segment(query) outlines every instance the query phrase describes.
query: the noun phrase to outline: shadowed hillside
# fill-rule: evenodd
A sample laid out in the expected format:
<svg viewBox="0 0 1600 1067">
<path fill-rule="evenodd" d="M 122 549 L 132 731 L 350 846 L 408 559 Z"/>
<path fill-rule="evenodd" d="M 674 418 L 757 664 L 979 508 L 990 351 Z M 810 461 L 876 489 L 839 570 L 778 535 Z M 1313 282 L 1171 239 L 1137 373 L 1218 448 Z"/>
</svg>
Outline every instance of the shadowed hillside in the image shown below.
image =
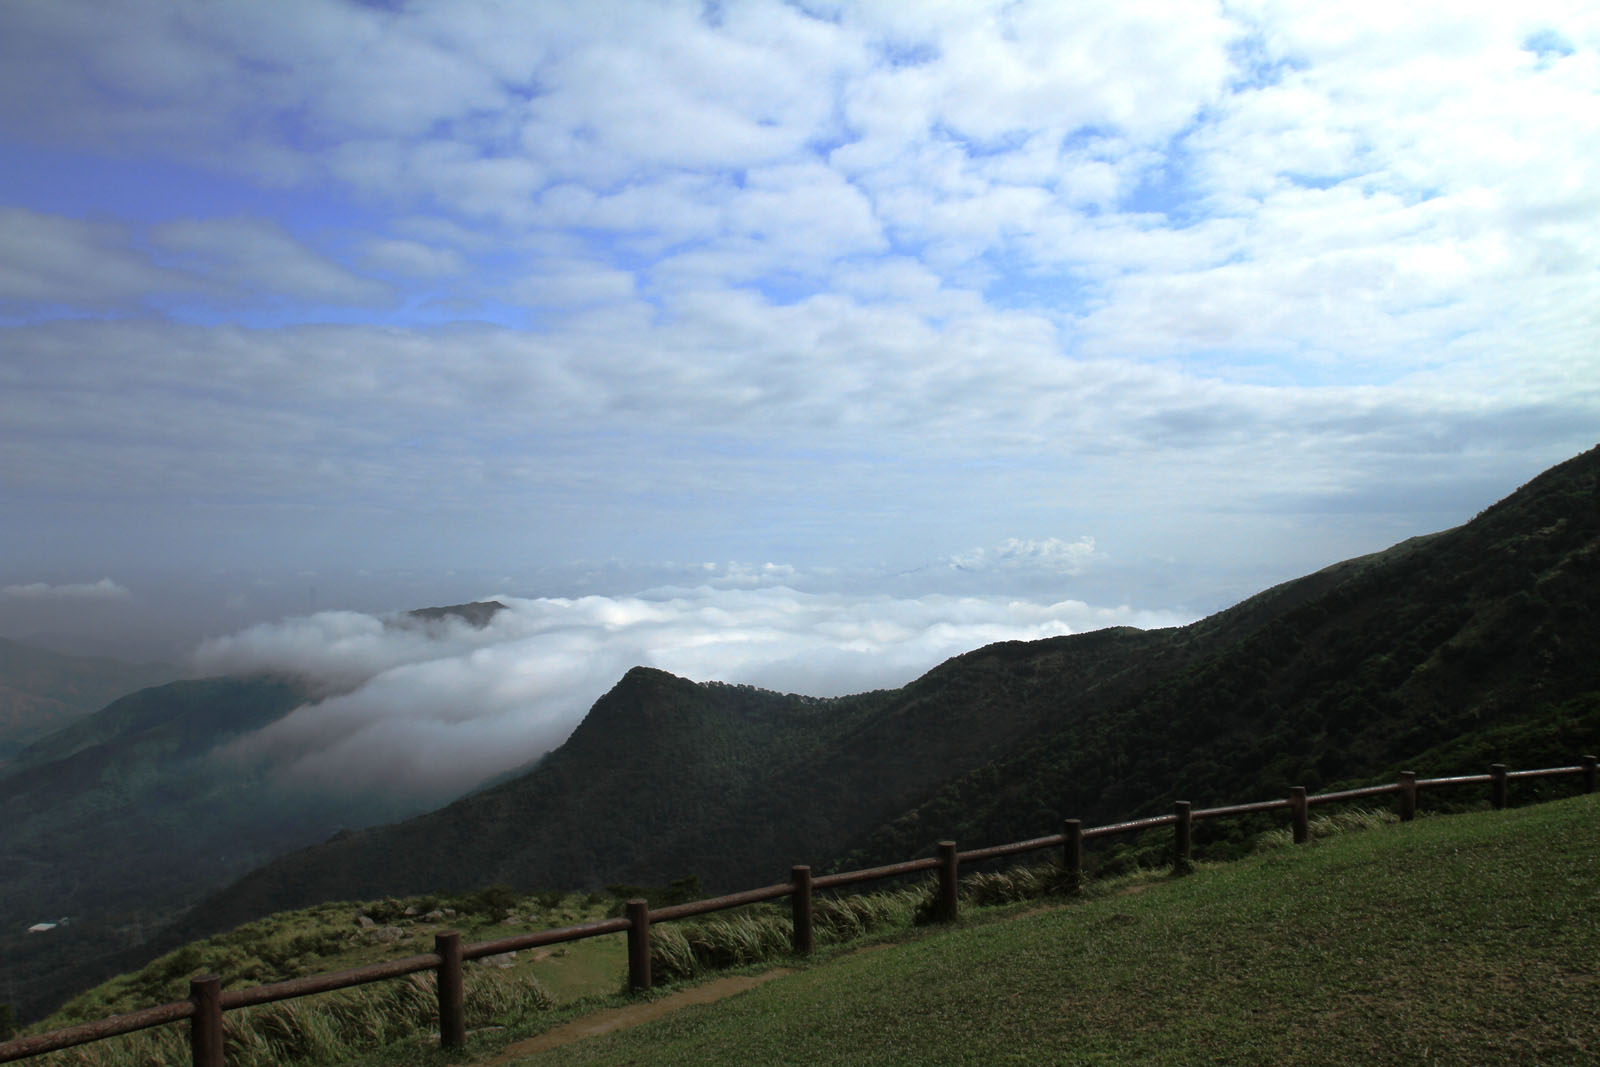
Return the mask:
<svg viewBox="0 0 1600 1067">
<path fill-rule="evenodd" d="M 110 659 L 70 656 L 0 638 L 0 776 L 9 772 L 8 760 L 21 749 L 95 711 L 119 696 L 173 679 L 180 672 L 168 664 L 136 664 Z"/>
<path fill-rule="evenodd" d="M 1227 630 L 1226 647 L 1210 658 L 1152 683 L 1135 699 L 1103 708 L 1097 715 L 1062 720 L 1027 746 L 956 781 L 892 824 L 866 833 L 857 846 L 861 856 L 910 854 L 940 835 L 975 842 L 1052 829 L 1058 816 L 1097 819 L 1167 810 L 1175 798 L 1204 803 L 1238 796 L 1242 787 L 1266 797 L 1281 795 L 1294 783 L 1316 789 L 1337 781 L 1391 774 L 1442 745 L 1489 760 L 1513 746 L 1522 764 L 1570 761 L 1585 738 L 1590 749 L 1600 740 L 1600 634 L 1600 450 L 1592 450 L 1544 474 L 1464 526 L 1328 568 L 1186 628 L 1200 640 Z M 1565 732 L 1547 728 L 1557 721 L 1577 723 Z M 1473 745 L 1478 735 L 1495 738 L 1491 745 Z"/>
</svg>

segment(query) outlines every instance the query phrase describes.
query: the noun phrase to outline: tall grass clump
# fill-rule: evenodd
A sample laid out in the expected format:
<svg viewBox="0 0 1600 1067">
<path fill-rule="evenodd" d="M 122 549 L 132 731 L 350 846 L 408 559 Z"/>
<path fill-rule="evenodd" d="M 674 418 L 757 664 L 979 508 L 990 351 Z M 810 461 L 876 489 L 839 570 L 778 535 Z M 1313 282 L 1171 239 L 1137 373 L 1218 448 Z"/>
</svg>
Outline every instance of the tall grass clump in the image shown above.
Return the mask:
<svg viewBox="0 0 1600 1067">
<path fill-rule="evenodd" d="M 711 970 L 742 966 L 788 955 L 792 949 L 792 920 L 789 908 L 759 904 L 727 917 L 686 922 L 662 923 L 651 927 L 652 978 L 659 981 L 693 978 Z M 844 943 L 878 930 L 910 927 L 927 892 L 919 887 L 877 893 L 840 896 L 822 895 L 813 900 L 813 934 L 817 945 Z"/>
<path fill-rule="evenodd" d="M 1366 809 L 1354 808 L 1310 818 L 1307 825 L 1309 839 L 1316 840 L 1346 833 L 1375 829 L 1384 825 L 1400 822 L 1398 814 L 1386 809 Z M 1293 841 L 1291 828 L 1285 827 L 1260 833 L 1255 842 L 1254 851 L 1259 852 L 1291 846 Z"/>
<path fill-rule="evenodd" d="M 225 1013 L 225 1059 L 235 1067 L 271 1067 L 282 1064 L 337 1064 L 374 1049 L 438 1032 L 436 981 L 433 972 L 422 972 L 345 991 L 291 999 Z M 36 1060 L 42 1065 L 81 1065 L 85 1067 L 160 1067 L 189 1060 L 187 1023 L 147 1030 L 54 1053 Z M 538 982 L 492 968 L 473 967 L 464 974 L 466 1025 L 475 1028 L 548 1008 L 550 999 Z"/>
<path fill-rule="evenodd" d="M 929 896 L 929 891 L 921 886 L 875 893 L 816 897 L 813 903 L 814 934 L 824 943 L 843 943 L 877 930 L 911 926 L 923 900 Z"/>
<path fill-rule="evenodd" d="M 1062 863 L 1044 863 L 1013 867 L 1002 871 L 981 872 L 967 876 L 962 882 L 962 902 L 974 906 L 998 905 L 1065 895 L 1075 888 L 1072 877 Z"/>
</svg>

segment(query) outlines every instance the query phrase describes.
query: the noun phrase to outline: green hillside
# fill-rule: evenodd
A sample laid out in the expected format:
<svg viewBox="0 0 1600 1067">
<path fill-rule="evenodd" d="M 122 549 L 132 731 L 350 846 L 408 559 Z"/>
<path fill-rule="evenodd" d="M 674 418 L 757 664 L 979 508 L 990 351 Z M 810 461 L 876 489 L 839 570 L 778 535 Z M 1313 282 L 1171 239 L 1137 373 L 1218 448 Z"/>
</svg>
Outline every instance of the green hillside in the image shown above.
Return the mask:
<svg viewBox="0 0 1600 1067">
<path fill-rule="evenodd" d="M 1281 796 L 1295 783 L 1316 790 L 1337 782 L 1388 776 L 1439 745 L 1527 766 L 1569 760 L 1579 746 L 1600 743 L 1600 497 L 1600 450 L 1592 450 L 1546 473 L 1464 526 L 1331 567 L 1184 629 L 1198 641 L 1229 629 L 1228 645 L 1217 654 L 1153 683 L 1135 699 L 1057 722 L 1028 745 L 959 779 L 892 824 L 870 831 L 855 848 L 858 858 L 911 855 L 941 835 L 976 844 L 1027 827 L 1050 833 L 1060 817 L 1079 816 L 1091 821 L 1169 810 L 1174 798 L 1206 803 L 1236 797 L 1242 785 L 1262 797 Z M 1576 730 L 1552 731 L 1552 722 L 1576 720 Z"/>
<path fill-rule="evenodd" d="M 0 780 L 0 820 L 7 828 L 8 862 L 0 876 L 0 912 L 11 924 L 27 916 L 48 917 L 138 905 L 152 899 L 151 888 L 166 898 L 185 893 L 185 882 L 197 877 L 193 862 L 204 857 L 225 865 L 231 852 L 260 855 L 262 850 L 234 831 L 220 838 L 215 827 L 229 822 L 228 806 L 243 797 L 237 768 L 212 768 L 198 759 L 228 740 L 288 713 L 305 699 L 293 684 L 269 680 L 214 679 L 171 683 L 127 696 L 19 754 L 17 771 Z"/>
<path fill-rule="evenodd" d="M 0 823 L 5 833 L 5 861 L 0 870 L 0 976 L 26 1018 L 49 1009 L 71 993 L 156 953 L 154 935 L 200 897 L 276 856 L 348 828 L 414 815 L 421 805 L 388 797 L 319 794 L 282 786 L 271 764 L 228 756 L 227 745 L 276 721 L 324 692 L 294 678 L 262 676 L 181 680 L 133 691 L 18 749 L 0 772 Z M 456 619 L 484 627 L 504 605 L 488 602 L 419 609 L 388 622 L 429 632 Z M 38 681 L 77 663 L 88 679 L 97 663 L 42 654 L 13 676 Z M 44 937 L 24 934 L 32 923 L 70 918 Z M 14 666 L 0 644 L 0 669 Z"/>
<path fill-rule="evenodd" d="M 409 822 L 359 832 L 280 859 L 200 905 L 172 936 L 188 939 L 282 908 L 335 898 L 460 889 L 500 881 L 525 889 L 665 881 L 694 874 L 710 889 L 741 888 L 780 879 L 792 862 L 870 862 L 918 855 L 946 836 L 971 846 L 1056 830 L 1065 815 L 1094 821 L 1165 809 L 1178 796 L 1204 804 L 1380 775 L 1447 743 L 1486 753 L 1510 741 L 1531 762 L 1560 762 L 1600 745 L 1592 714 L 1600 683 L 1600 617 L 1600 448 L 1547 472 L 1470 523 L 1286 583 L 1193 625 L 1161 631 L 1110 630 L 1037 642 L 997 644 L 954 658 L 904 688 L 824 701 L 689 681 L 637 668 L 599 701 L 568 742 L 526 774 Z"/>
<path fill-rule="evenodd" d="M 377 1065 L 544 1064 L 1373 1064 L 1590 1063 L 1599 1049 L 1600 851 L 1594 847 L 1600 794 L 1507 810 L 1423 817 L 1414 822 L 1348 820 L 1363 827 L 1291 846 L 1286 833 L 1268 835 L 1252 856 L 1178 878 L 1155 873 L 1091 883 L 1080 896 L 985 908 L 973 899 L 982 878 L 964 878 L 962 918 L 955 927 L 924 926 L 874 934 L 870 953 L 859 942 L 831 944 L 806 961 L 782 955 L 770 961 L 794 972 L 721 1002 L 677 1008 L 659 1021 L 551 1048 L 522 1044 L 577 1016 L 582 1031 L 602 1032 L 604 1014 L 641 1001 L 614 993 L 626 968 L 616 934 L 469 970 L 469 1012 L 478 1030 L 464 1052 L 442 1053 L 430 1037 L 431 992 L 400 980 L 231 1015 L 240 1064 L 301 1062 L 285 1050 L 325 1042 L 313 1061 Z M 459 898 L 324 905 L 303 912 L 279 914 L 180 950 L 78 999 L 56 1025 L 182 996 L 185 975 L 198 970 L 223 973 L 229 987 L 427 951 L 433 931 L 453 926 L 473 941 L 592 918 L 596 901 L 556 893 L 531 900 L 499 889 Z M 169 1062 L 182 1056 L 186 1031 L 179 1027 L 86 1047 L 81 1063 Z"/>
<path fill-rule="evenodd" d="M 8 763 L 19 750 L 99 709 L 120 696 L 174 679 L 180 671 L 168 664 L 134 664 L 112 659 L 70 656 L 0 638 L 0 775 L 10 772 Z"/>
<path fill-rule="evenodd" d="M 215 758 L 217 748 L 286 715 L 308 698 L 301 685 L 270 678 L 177 681 L 128 695 L 20 752 L 12 773 L 0 779 L 0 825 L 5 828 L 5 861 L 0 868 L 0 955 L 24 1018 L 106 974 L 104 958 L 120 949 L 138 953 L 152 936 L 205 892 L 289 849 L 326 837 L 364 812 L 285 792 L 262 769 Z M 28 936 L 28 925 L 67 917 L 71 920 L 45 936 Z M 364 813 L 370 822 L 395 817 L 393 809 L 371 805 Z"/>
</svg>

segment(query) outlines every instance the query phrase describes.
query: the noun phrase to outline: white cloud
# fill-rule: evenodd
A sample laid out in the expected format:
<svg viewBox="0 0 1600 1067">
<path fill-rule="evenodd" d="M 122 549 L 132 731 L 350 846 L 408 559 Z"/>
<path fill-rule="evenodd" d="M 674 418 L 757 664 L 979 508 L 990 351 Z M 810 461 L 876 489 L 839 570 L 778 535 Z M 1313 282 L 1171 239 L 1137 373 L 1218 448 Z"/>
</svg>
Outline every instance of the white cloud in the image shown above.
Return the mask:
<svg viewBox="0 0 1600 1067">
<path fill-rule="evenodd" d="M 260 626 L 202 646 L 196 660 L 207 671 L 275 670 L 296 673 L 345 692 L 299 709 L 235 748 L 240 755 L 269 758 L 303 782 L 329 788 L 391 790 L 441 800 L 561 743 L 594 701 L 633 664 L 649 665 L 698 680 L 720 680 L 827 696 L 903 684 L 949 657 L 993 641 L 1034 639 L 1114 625 L 1165 626 L 1185 621 L 1166 613 L 1094 608 L 1077 600 L 1045 603 L 990 597 L 929 596 L 918 598 L 800 593 L 783 586 L 726 590 L 705 586 L 647 592 L 636 596 L 526 599 L 495 596 L 509 607 L 481 631 L 461 624 L 430 632 L 390 625 L 372 616 L 332 612 Z M 771 564 L 743 573 L 775 573 Z"/>
<path fill-rule="evenodd" d="M 1014 531 L 1095 531 L 1098 548 L 1124 566 L 1142 550 L 1191 561 L 1252 554 L 1277 576 L 1331 525 L 1327 518 L 1240 539 L 1267 501 L 1359 495 L 1425 463 L 1425 480 L 1455 487 L 1530 473 L 1589 444 L 1600 407 L 1600 227 L 1600 20 L 1584 5 L 1210 3 L 839 3 L 812 16 L 793 4 L 384 5 L 319 0 L 253 5 L 0 3 L 0 136 L 19 176 L 0 254 L 0 486 L 28 499 L 6 512 L 5 540 L 37 511 L 29 575 L 60 572 L 72 522 L 105 563 L 163 502 L 154 554 L 275 552 L 510 563 L 544 555 L 828 560 L 844 569 L 911 566 L 983 544 L 984 580 L 1021 586 L 999 539 Z M 766 587 L 770 575 L 729 571 L 716 580 Z M 1407 510 L 1414 533 L 1436 513 Z"/>
<path fill-rule="evenodd" d="M 15 208 L 0 208 L 0 230 L 7 236 L 0 244 L 0 308 L 7 302 L 32 305 L 102 308 L 138 307 L 150 293 L 191 290 L 197 287 L 195 280 L 175 271 L 160 268 L 131 248 L 128 227 L 116 222 L 73 219 Z"/>
<path fill-rule="evenodd" d="M 955 569 L 974 571 L 1026 568 L 1071 575 L 1081 574 L 1097 556 L 1094 539 L 1087 536 L 1070 542 L 1058 538 L 1020 539 L 1012 537 L 989 547 L 981 547 L 950 557 L 948 564 Z"/>
<path fill-rule="evenodd" d="M 385 299 L 387 287 L 355 275 L 306 247 L 275 224 L 241 218 L 227 219 L 184 219 L 159 225 L 152 231 L 153 240 L 183 268 L 199 276 L 255 291 L 302 300 L 343 304 L 371 304 Z"/>
<path fill-rule="evenodd" d="M 291 237 L 276 224 L 246 219 L 183 219 L 160 224 L 146 230 L 115 222 L 82 220 L 18 209 L 0 208 L 0 222 L 9 238 L 0 249 L 0 303 L 78 309 L 132 311 L 174 299 L 234 302 L 271 298 L 347 304 L 370 304 L 384 300 L 388 291 L 382 284 L 357 276 Z"/>
<path fill-rule="evenodd" d="M 427 244 L 419 241 L 398 239 L 377 239 L 368 242 L 364 250 L 364 262 L 369 266 L 379 270 L 417 278 L 434 278 L 458 274 L 465 270 L 465 262 L 455 249 Z"/>
<path fill-rule="evenodd" d="M 122 600 L 132 597 L 129 589 L 107 577 L 91 583 L 48 584 L 43 582 L 9 585 L 0 588 L 0 595 L 23 600 L 72 602 Z"/>
<path fill-rule="evenodd" d="M 627 301 L 635 295 L 635 279 L 631 273 L 577 261 L 547 261 L 538 274 L 526 275 L 506 288 L 505 295 L 510 302 L 535 307 L 570 308 Z"/>
</svg>

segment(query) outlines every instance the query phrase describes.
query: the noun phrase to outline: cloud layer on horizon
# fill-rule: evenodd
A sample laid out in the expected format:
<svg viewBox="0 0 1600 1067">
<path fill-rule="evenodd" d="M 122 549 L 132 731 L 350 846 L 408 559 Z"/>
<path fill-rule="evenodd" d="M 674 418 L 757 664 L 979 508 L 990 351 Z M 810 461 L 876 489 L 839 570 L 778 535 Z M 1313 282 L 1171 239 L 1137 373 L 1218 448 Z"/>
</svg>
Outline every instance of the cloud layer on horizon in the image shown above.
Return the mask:
<svg viewBox="0 0 1600 1067">
<path fill-rule="evenodd" d="M 443 802 L 492 775 L 514 768 L 562 743 L 591 705 L 633 665 L 652 666 L 696 680 L 718 680 L 816 696 L 834 696 L 903 684 L 953 655 L 999 640 L 1029 640 L 1115 625 L 1162 626 L 1188 621 L 1164 612 L 1092 607 L 1076 600 L 1044 603 L 994 597 L 926 596 L 917 599 L 804 593 L 779 585 L 733 589 L 707 586 L 655 590 L 634 596 L 527 599 L 497 596 L 508 607 L 480 630 L 457 620 L 420 627 L 357 612 L 326 612 L 263 624 L 203 644 L 194 656 L 197 669 L 207 674 L 268 671 L 295 675 L 331 693 L 230 748 L 237 757 L 267 760 L 298 785 Z"/>
<path fill-rule="evenodd" d="M 132 594 L 128 588 L 106 577 L 94 582 L 53 584 L 41 582 L 0 586 L 0 596 L 31 601 L 99 601 L 128 599 Z"/>
</svg>

